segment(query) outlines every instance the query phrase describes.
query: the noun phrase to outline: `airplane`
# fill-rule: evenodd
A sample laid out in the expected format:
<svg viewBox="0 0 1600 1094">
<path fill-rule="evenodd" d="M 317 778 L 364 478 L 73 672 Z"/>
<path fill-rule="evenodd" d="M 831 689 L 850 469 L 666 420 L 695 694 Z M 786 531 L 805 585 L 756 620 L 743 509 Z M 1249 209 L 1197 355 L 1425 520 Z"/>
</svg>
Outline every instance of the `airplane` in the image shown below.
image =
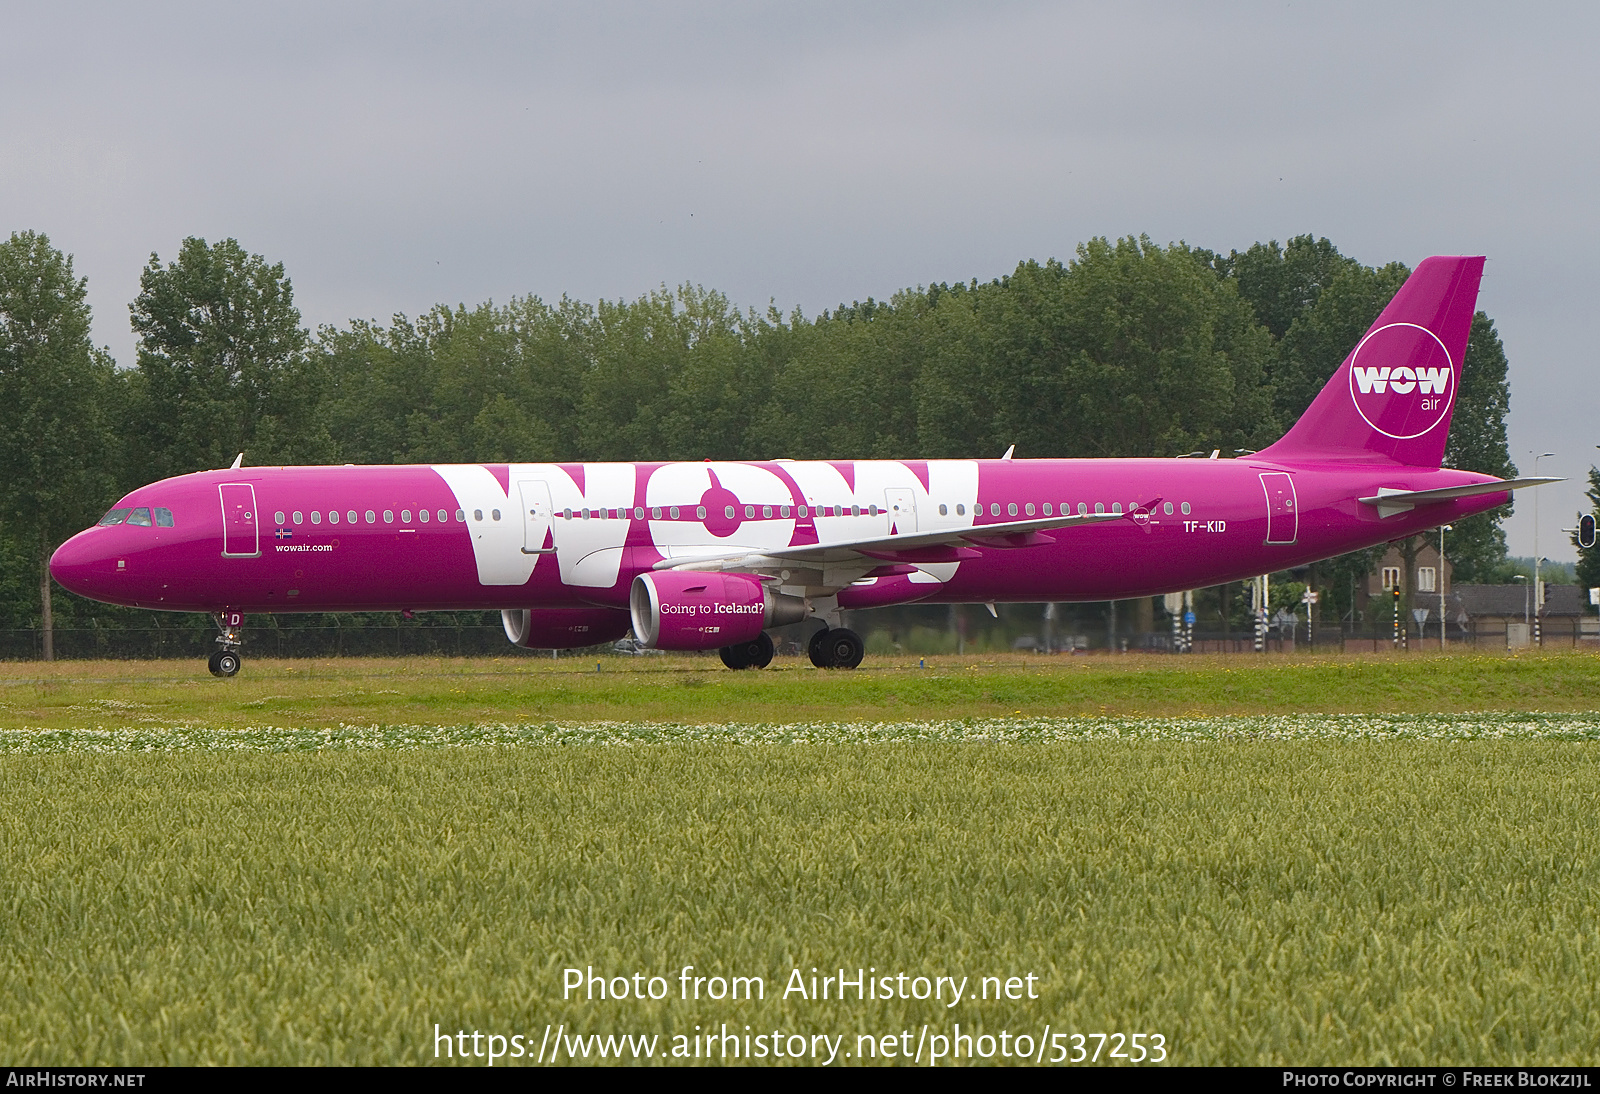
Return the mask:
<svg viewBox="0 0 1600 1094">
<path fill-rule="evenodd" d="M 729 669 L 764 668 L 773 658 L 770 628 L 817 619 L 807 654 L 818 668 L 853 669 L 864 658 L 862 637 L 841 625 L 841 611 L 906 604 L 1105 601 L 1186 590 L 1278 571 L 1415 534 L 1502 505 L 1513 490 L 1559 479 L 1495 477 L 1440 467 L 1484 262 L 1483 257 L 1432 257 L 1419 265 L 1299 420 L 1269 448 L 1232 458 L 1021 459 L 889 460 L 242 467 L 180 475 L 135 490 L 53 554 L 49 570 L 62 587 L 93 600 L 148 609 L 212 613 L 221 633 L 208 667 L 218 677 L 237 674 L 246 613 L 500 609 L 507 639 L 526 648 L 569 650 L 633 636 L 647 649 L 718 651 Z"/>
</svg>

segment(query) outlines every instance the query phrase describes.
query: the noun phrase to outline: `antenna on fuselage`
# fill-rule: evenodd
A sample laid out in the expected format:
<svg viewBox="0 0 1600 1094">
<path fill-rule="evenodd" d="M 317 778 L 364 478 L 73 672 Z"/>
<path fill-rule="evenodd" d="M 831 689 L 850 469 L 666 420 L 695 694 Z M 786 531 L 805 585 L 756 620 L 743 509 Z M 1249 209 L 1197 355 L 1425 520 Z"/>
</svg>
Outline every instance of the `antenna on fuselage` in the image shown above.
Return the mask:
<svg viewBox="0 0 1600 1094">
<path fill-rule="evenodd" d="M 1013 457 L 1015 449 L 1015 444 L 1011 444 L 1001 458 L 1004 461 L 1010 461 Z"/>
<path fill-rule="evenodd" d="M 236 457 L 228 470 L 236 470 L 240 469 L 242 465 L 243 454 L 241 451 Z"/>
</svg>

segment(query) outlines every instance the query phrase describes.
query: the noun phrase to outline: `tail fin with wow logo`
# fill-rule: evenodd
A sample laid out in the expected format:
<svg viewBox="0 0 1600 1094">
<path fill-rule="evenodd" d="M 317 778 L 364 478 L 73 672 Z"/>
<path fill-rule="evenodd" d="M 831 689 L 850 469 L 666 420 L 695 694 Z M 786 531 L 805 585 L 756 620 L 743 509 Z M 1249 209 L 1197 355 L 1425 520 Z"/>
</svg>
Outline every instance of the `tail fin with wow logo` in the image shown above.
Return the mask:
<svg viewBox="0 0 1600 1094">
<path fill-rule="evenodd" d="M 1484 257 L 1431 257 L 1421 262 L 1295 425 L 1276 443 L 1258 453 L 1256 457 L 1291 462 L 1341 460 L 1388 462 L 1435 469 L 1441 464 L 1484 264 Z"/>
</svg>

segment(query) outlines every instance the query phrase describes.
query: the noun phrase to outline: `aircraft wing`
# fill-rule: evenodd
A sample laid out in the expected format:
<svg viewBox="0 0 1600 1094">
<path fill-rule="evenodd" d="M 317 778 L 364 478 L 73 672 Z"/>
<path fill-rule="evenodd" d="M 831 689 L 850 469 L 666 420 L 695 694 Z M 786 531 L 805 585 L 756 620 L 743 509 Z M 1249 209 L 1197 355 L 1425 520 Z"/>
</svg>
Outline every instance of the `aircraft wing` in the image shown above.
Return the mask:
<svg viewBox="0 0 1600 1094">
<path fill-rule="evenodd" d="M 1557 477 L 1531 477 L 1509 480 L 1502 480 L 1429 490 L 1409 491 L 1380 487 L 1376 495 L 1357 499 L 1363 503 L 1377 507 L 1381 519 L 1411 511 L 1417 506 L 1461 498 L 1510 491 L 1564 480 Z"/>
<path fill-rule="evenodd" d="M 1085 525 L 1145 517 L 1156 502 L 1125 514 L 1111 513 L 1061 516 L 819 543 L 664 559 L 654 565 L 657 570 L 698 570 L 760 573 L 788 569 L 819 569 L 834 576 L 822 584 L 844 586 L 875 570 L 886 570 L 898 566 L 910 567 L 923 563 L 948 563 L 978 557 L 975 547 L 1022 548 L 1053 542 L 1049 532 Z"/>
</svg>

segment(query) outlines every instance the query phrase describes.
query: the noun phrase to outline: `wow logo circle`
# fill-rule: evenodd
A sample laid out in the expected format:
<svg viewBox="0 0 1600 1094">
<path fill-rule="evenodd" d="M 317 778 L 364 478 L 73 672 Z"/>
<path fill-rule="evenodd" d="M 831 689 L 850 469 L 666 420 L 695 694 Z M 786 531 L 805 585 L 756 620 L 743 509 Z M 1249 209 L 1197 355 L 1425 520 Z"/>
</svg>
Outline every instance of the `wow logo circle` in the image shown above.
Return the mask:
<svg viewBox="0 0 1600 1094">
<path fill-rule="evenodd" d="M 1455 398 L 1457 370 L 1441 340 L 1429 329 L 1413 323 L 1392 323 L 1369 332 L 1351 355 L 1349 378 L 1351 397 L 1360 416 L 1376 431 L 1395 440 L 1412 440 L 1431 431 L 1448 416 Z"/>
</svg>

